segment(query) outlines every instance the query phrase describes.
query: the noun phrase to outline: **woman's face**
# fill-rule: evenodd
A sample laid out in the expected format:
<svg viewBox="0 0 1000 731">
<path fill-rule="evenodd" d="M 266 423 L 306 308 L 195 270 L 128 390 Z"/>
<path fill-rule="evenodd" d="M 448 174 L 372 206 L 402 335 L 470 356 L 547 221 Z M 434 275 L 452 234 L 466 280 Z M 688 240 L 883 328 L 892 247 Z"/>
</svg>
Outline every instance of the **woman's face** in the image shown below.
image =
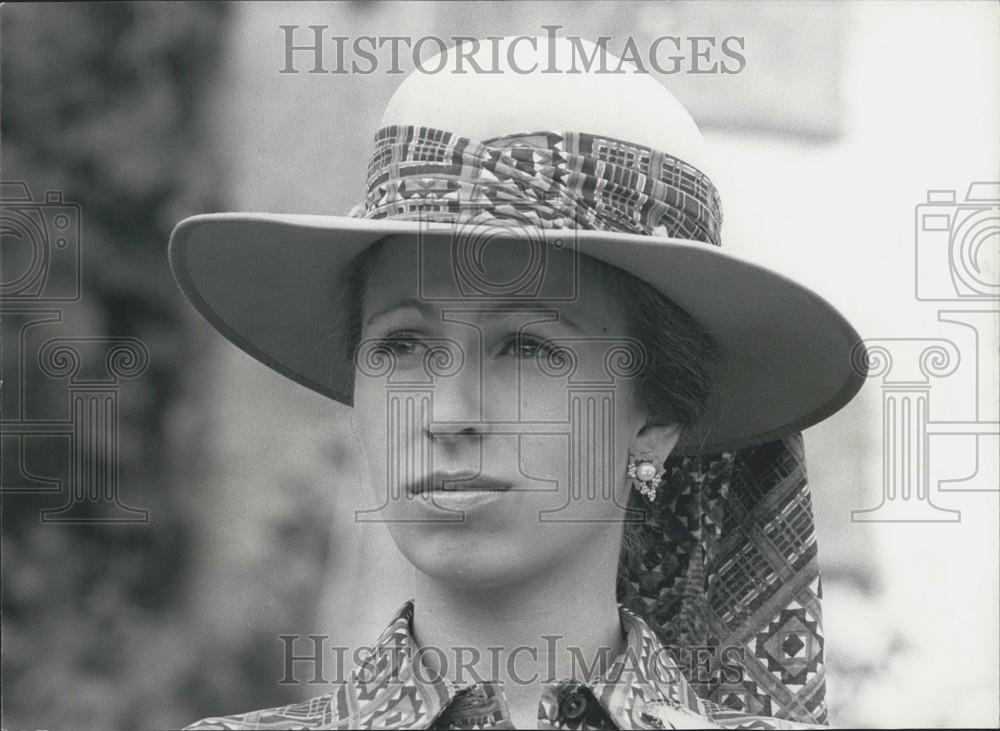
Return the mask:
<svg viewBox="0 0 1000 731">
<path fill-rule="evenodd" d="M 524 256 L 501 256 L 501 245 L 490 245 L 474 281 L 449 264 L 448 244 L 415 243 L 389 238 L 375 255 L 363 289 L 361 340 L 355 367 L 354 425 L 368 463 L 374 500 L 365 520 L 385 520 L 401 552 L 424 574 L 454 585 L 493 586 L 522 581 L 593 545 L 604 545 L 616 559 L 629 487 L 625 476 L 628 452 L 645 446 L 637 438 L 646 423 L 628 379 L 642 360 L 641 346 L 628 338 L 621 304 L 612 297 L 606 266 L 597 261 L 549 248 L 539 293 L 555 293 L 560 300 L 506 295 L 503 287 L 525 271 Z"/>
</svg>

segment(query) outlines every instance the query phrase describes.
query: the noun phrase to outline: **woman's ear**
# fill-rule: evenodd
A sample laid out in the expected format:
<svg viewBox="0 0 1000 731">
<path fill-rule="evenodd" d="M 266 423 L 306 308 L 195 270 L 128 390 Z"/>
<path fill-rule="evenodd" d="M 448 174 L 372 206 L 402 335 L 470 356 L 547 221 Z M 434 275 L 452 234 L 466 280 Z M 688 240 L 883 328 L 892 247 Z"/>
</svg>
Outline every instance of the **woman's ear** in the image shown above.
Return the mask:
<svg viewBox="0 0 1000 731">
<path fill-rule="evenodd" d="M 656 456 L 659 464 L 667 459 L 679 440 L 681 433 L 681 427 L 676 424 L 646 424 L 636 435 L 630 447 L 633 454 L 638 455 L 647 454 Z"/>
</svg>

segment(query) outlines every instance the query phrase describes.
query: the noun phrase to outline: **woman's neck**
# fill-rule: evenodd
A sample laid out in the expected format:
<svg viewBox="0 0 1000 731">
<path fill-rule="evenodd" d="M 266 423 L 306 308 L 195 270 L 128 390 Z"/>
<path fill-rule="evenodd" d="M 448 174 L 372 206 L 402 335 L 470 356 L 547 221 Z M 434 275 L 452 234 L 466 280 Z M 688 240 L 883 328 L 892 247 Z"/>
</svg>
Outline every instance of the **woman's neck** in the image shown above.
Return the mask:
<svg viewBox="0 0 1000 731">
<path fill-rule="evenodd" d="M 480 680 L 502 681 L 507 695 L 527 694 L 537 700 L 541 684 L 548 680 L 585 680 L 589 672 L 603 673 L 625 645 L 616 599 L 617 554 L 601 541 L 593 541 L 546 573 L 520 578 L 517 582 L 489 587 L 469 587 L 443 583 L 418 572 L 415 595 L 414 632 L 416 643 L 423 649 L 421 661 L 436 672 L 463 684 Z"/>
</svg>

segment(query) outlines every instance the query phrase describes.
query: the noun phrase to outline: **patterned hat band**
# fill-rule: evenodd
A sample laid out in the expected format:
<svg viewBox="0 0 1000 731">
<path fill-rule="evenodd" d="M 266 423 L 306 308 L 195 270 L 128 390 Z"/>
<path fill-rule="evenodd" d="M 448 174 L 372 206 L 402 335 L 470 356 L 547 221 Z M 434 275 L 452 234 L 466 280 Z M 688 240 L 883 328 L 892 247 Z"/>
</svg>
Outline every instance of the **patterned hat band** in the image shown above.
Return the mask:
<svg viewBox="0 0 1000 731">
<path fill-rule="evenodd" d="M 598 230 L 688 239 L 720 246 L 722 217 L 720 197 L 710 179 L 695 167 L 671 155 L 636 144 L 602 136 L 571 132 L 532 132 L 479 141 L 429 127 L 392 125 L 378 130 L 369 167 L 366 198 L 348 214 L 355 217 L 428 220 L 505 225 L 512 223 L 540 228 Z"/>
</svg>

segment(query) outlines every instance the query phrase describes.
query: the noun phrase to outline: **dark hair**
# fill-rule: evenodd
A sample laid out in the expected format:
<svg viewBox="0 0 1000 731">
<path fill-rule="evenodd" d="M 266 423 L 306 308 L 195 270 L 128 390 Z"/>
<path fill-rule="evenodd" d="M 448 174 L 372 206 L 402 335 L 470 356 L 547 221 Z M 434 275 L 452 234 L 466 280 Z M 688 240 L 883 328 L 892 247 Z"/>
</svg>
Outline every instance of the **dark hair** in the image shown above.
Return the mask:
<svg viewBox="0 0 1000 731">
<path fill-rule="evenodd" d="M 593 259 L 599 265 L 610 286 L 614 299 L 622 303 L 628 336 L 642 345 L 649 364 L 632 378 L 638 403 L 645 409 L 651 424 L 678 424 L 684 432 L 695 424 L 705 409 L 711 386 L 711 377 L 718 355 L 714 339 L 692 316 L 646 282 L 619 268 Z"/>
<path fill-rule="evenodd" d="M 638 404 L 645 409 L 650 425 L 679 424 L 683 434 L 695 424 L 704 411 L 711 388 L 711 376 L 720 355 L 716 342 L 703 326 L 684 310 L 643 280 L 611 264 L 589 257 L 584 257 L 585 266 L 593 266 L 609 288 L 615 300 L 622 303 L 628 337 L 642 344 L 646 364 L 632 379 Z M 360 341 L 362 328 L 362 301 L 366 283 L 375 265 L 385 239 L 367 248 L 353 260 L 338 291 L 344 299 L 339 314 L 346 319 L 345 325 L 350 341 L 347 351 L 353 356 Z M 632 490 L 630 494 L 628 508 L 634 514 L 645 515 L 645 522 L 628 521 L 624 530 L 619 565 L 619 580 L 623 574 L 624 564 L 642 553 L 656 521 L 645 499 Z"/>
<path fill-rule="evenodd" d="M 637 403 L 646 410 L 650 424 L 678 424 L 683 436 L 704 412 L 711 388 L 713 371 L 719 359 L 719 351 L 716 342 L 703 326 L 684 310 L 643 280 L 615 266 L 601 262 L 614 297 L 623 304 L 628 336 L 643 344 L 649 365 L 633 379 Z M 642 517 L 629 519 L 624 526 L 617 573 L 617 592 L 619 601 L 625 602 L 631 590 L 628 579 L 636 573 L 629 566 L 642 565 L 645 555 L 662 537 L 655 510 L 637 490 L 630 490 L 627 507 L 629 515 Z"/>
</svg>

